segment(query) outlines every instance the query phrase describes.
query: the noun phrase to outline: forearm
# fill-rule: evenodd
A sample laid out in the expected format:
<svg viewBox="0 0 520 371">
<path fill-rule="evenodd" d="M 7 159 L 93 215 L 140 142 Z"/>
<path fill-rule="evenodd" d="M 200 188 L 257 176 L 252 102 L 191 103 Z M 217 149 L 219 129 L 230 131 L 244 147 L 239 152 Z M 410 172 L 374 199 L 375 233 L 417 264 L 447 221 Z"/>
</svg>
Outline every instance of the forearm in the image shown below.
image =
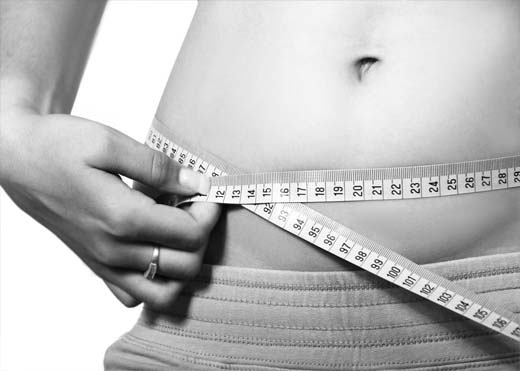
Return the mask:
<svg viewBox="0 0 520 371">
<path fill-rule="evenodd" d="M 105 6 L 105 0 L 76 0 L 58 1 L 46 0 L 32 1 L 2 0 L 0 6 L 0 111 L 5 111 L 14 107 L 28 109 L 40 113 L 69 113 L 72 107 L 95 33 Z"/>
</svg>

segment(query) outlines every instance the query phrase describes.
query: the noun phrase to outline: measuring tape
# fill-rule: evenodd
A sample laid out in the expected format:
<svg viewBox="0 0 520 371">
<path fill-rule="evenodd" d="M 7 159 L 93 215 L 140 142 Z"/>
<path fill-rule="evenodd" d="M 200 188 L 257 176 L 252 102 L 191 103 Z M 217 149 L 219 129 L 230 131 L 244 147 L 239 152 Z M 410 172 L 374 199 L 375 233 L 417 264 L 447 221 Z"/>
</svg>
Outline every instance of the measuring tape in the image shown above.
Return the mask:
<svg viewBox="0 0 520 371">
<path fill-rule="evenodd" d="M 183 166 L 189 167 L 212 178 L 212 186 L 208 195 L 191 197 L 188 201 L 202 201 L 238 204 L 283 229 L 381 278 L 497 332 L 520 342 L 520 318 L 512 313 L 491 303 L 467 289 L 434 273 L 304 205 L 299 202 L 317 202 L 402 199 L 436 197 L 520 187 L 520 156 L 506 157 L 486 160 L 422 166 L 369 169 L 278 172 L 240 175 L 242 172 L 212 154 L 200 149 L 197 156 L 189 144 L 181 140 L 174 143 L 159 131 L 156 126 L 165 132 L 172 132 L 156 119 L 147 136 L 146 144 L 155 149 L 161 151 Z M 170 204 L 178 204 L 178 200 L 172 199 Z"/>
<path fill-rule="evenodd" d="M 213 179 L 211 188 L 207 195 L 200 195 L 188 198 L 189 201 L 203 201 L 227 204 L 294 203 L 362 201 L 377 200 L 396 200 L 450 196 L 510 188 L 520 187 L 520 155 L 493 159 L 433 165 L 385 168 L 275 172 L 232 175 Z M 205 171 L 205 164 L 196 162 L 198 158 L 191 156 L 187 161 L 188 165 L 201 171 Z M 179 160 L 185 154 L 179 153 Z"/>
</svg>

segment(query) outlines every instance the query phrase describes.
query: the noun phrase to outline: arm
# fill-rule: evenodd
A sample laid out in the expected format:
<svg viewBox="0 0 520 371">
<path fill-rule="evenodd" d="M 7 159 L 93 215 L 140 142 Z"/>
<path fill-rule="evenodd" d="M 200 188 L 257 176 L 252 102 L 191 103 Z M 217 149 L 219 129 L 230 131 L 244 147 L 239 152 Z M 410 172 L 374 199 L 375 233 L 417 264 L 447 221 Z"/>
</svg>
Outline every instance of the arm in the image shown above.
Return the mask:
<svg viewBox="0 0 520 371">
<path fill-rule="evenodd" d="M 105 0 L 83 1 L 12 1 L 8 0 L 0 2 L 0 27 L 1 63 L 0 74 L 2 111 L 18 107 L 31 109 L 41 114 L 52 113 L 70 113 L 93 39 L 105 6 Z"/>
<path fill-rule="evenodd" d="M 159 204 L 142 192 L 130 188 L 119 178 L 120 174 L 148 185 L 151 193 L 174 193 L 188 195 L 208 190 L 209 180 L 189 169 L 178 167 L 166 156 L 101 123 L 69 115 L 92 41 L 104 7 L 104 1 L 1 1 L 0 140 L 0 184 L 18 206 L 55 234 L 104 280 L 115 295 L 128 307 L 143 301 L 158 310 L 169 308 L 186 280 L 198 272 L 209 233 L 218 218 L 219 207 L 209 204 L 194 204 L 184 210 Z M 143 277 L 155 246 L 161 246 L 159 279 L 151 281 Z"/>
</svg>

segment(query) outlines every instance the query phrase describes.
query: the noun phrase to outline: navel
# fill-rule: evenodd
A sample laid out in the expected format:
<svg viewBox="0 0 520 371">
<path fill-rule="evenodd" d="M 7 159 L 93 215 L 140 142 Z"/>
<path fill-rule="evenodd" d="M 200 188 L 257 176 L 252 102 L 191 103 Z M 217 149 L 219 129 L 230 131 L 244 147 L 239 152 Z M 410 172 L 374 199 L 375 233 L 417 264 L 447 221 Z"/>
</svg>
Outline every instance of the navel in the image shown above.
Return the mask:
<svg viewBox="0 0 520 371">
<path fill-rule="evenodd" d="M 356 74 L 358 81 L 362 82 L 366 78 L 367 74 L 371 71 L 376 64 L 381 63 L 381 59 L 377 57 L 373 56 L 363 56 L 363 57 L 356 59 L 353 64 L 354 69 L 354 73 Z"/>
</svg>

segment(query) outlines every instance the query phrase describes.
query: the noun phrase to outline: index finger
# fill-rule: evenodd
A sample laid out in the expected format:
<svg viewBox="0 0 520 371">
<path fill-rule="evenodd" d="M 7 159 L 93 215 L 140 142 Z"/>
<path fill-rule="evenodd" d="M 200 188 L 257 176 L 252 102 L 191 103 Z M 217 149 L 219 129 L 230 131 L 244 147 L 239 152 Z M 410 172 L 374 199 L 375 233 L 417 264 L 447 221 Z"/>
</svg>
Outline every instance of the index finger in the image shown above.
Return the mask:
<svg viewBox="0 0 520 371">
<path fill-rule="evenodd" d="M 192 195 L 198 193 L 205 194 L 209 191 L 210 185 L 210 181 L 207 177 L 188 168 L 181 166 L 161 152 L 154 150 L 143 144 L 136 141 L 122 133 L 114 130 L 110 132 L 111 152 L 104 156 L 98 165 L 104 170 L 121 174 L 161 191 L 183 195 Z"/>
</svg>

